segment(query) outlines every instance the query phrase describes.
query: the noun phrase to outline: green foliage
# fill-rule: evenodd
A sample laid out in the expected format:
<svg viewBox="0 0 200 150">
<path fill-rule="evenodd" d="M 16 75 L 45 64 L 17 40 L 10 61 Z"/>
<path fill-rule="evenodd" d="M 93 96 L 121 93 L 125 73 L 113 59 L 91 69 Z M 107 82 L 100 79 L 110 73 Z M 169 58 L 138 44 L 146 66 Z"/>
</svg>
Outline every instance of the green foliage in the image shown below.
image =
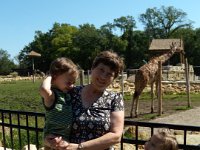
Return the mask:
<svg viewBox="0 0 200 150">
<path fill-rule="evenodd" d="M 11 71 L 12 73 L 12 68 L 13 70 L 16 66 L 12 60 L 11 61 L 9 57 L 11 56 L 7 53 L 7 51 L 0 49 L 0 74 L 2 75 L 6 75 L 10 73 Z"/>
<path fill-rule="evenodd" d="M 141 14 L 139 20 L 145 25 L 145 29 L 148 35 L 153 38 L 169 38 L 172 33 L 181 28 L 186 27 L 190 27 L 192 23 L 191 21 L 187 20 L 186 19 L 187 14 L 183 11 L 175 8 L 172 6 L 167 7 L 163 6 L 159 9 L 155 7 L 153 8 L 148 8 L 145 13 Z"/>
<path fill-rule="evenodd" d="M 53 26 L 48 32 L 44 33 L 40 31 L 36 31 L 34 40 L 24 47 L 21 51 L 18 57 L 20 68 L 32 68 L 32 60 L 26 55 L 33 50 L 41 54 L 41 58 L 35 58 L 35 67 L 43 72 L 48 72 L 50 64 L 56 57 L 68 57 L 74 61 L 81 68 L 85 70 L 90 69 L 93 59 L 99 52 L 112 49 L 114 51 L 124 58 L 125 65 L 127 69 L 138 68 L 144 64 L 142 60 L 148 61 L 150 56 L 148 52 L 149 44 L 152 38 L 183 38 L 186 55 L 184 55 L 188 58 L 189 64 L 199 66 L 200 62 L 198 58 L 200 57 L 200 30 L 198 29 L 194 30 L 191 28 L 192 22 L 186 19 L 187 15 L 184 11 L 177 9 L 172 6 L 166 7 L 162 6 L 161 8 L 148 8 L 145 13 L 141 14 L 139 19 L 144 25 L 144 31 L 135 31 L 136 25 L 135 19 L 131 16 L 124 16 L 114 19 L 113 22 L 108 22 L 104 25 L 102 25 L 99 30 L 92 24 L 83 24 L 76 27 L 66 23 L 60 24 L 55 22 Z M 174 55 L 169 63 L 174 65 L 180 62 L 179 55 Z M 200 74 L 200 70 L 195 67 L 195 73 Z M 5 67 L 2 69 L 9 68 L 10 67 Z"/>
<path fill-rule="evenodd" d="M 11 75 L 13 77 L 17 77 L 18 75 L 18 73 L 16 72 L 12 72 L 8 75 Z"/>
</svg>

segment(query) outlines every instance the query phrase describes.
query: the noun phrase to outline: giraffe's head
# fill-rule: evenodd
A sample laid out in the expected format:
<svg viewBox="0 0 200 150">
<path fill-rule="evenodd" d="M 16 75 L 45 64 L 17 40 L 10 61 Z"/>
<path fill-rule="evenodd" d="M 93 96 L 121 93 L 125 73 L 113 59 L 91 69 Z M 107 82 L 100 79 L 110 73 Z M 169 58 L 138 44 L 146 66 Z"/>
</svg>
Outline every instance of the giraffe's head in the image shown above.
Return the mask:
<svg viewBox="0 0 200 150">
<path fill-rule="evenodd" d="M 176 44 L 176 42 L 172 42 L 172 44 L 170 46 L 170 50 L 164 54 L 159 56 L 158 58 L 157 56 L 157 60 L 164 62 L 167 61 L 171 56 L 172 58 L 172 54 L 173 56 L 175 52 L 183 53 L 185 51 L 181 50 L 181 47 L 177 45 L 179 44 Z"/>
<path fill-rule="evenodd" d="M 171 46 L 170 44 L 170 49 L 172 50 L 169 50 L 173 53 L 177 52 L 182 53 L 184 53 L 183 49 L 182 51 L 180 46 L 180 44 L 179 46 L 176 42 L 172 42 Z"/>
</svg>

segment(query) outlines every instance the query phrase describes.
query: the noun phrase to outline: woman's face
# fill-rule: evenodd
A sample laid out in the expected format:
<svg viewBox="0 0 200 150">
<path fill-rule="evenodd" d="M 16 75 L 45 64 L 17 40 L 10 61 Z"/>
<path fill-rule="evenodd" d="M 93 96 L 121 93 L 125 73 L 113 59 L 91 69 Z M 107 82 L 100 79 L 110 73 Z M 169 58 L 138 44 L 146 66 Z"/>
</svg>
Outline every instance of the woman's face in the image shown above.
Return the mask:
<svg viewBox="0 0 200 150">
<path fill-rule="evenodd" d="M 65 92 L 73 88 L 75 82 L 77 77 L 76 73 L 72 73 L 66 72 L 60 75 L 58 75 L 54 78 L 53 82 L 54 86 L 55 86 L 62 91 Z"/>
<path fill-rule="evenodd" d="M 109 66 L 103 64 L 103 63 L 99 63 L 101 64 L 98 64 L 98 66 L 92 69 L 91 76 L 91 82 L 96 88 L 100 90 L 104 90 L 113 82 L 115 74 L 113 70 L 111 70 Z"/>
<path fill-rule="evenodd" d="M 145 150 L 162 150 L 163 148 L 163 144 L 161 139 L 160 139 L 156 134 L 152 136 L 149 141 L 145 143 Z"/>
</svg>

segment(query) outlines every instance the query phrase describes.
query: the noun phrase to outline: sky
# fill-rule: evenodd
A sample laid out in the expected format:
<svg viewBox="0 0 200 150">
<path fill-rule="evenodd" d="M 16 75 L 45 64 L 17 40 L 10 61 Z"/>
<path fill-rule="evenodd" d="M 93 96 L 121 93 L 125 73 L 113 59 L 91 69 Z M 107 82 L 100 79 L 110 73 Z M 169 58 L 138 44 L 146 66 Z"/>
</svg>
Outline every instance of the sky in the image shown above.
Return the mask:
<svg viewBox="0 0 200 150">
<path fill-rule="evenodd" d="M 114 19 L 119 18 L 123 16 L 133 16 L 136 21 L 136 25 L 138 30 L 143 30 L 143 26 L 138 20 L 139 15 L 146 12 L 146 9 L 155 7 L 159 8 L 162 6 L 173 6 L 177 9 L 181 9 L 183 11 L 187 13 L 187 18 L 192 21 L 194 21 L 193 28 L 200 28 L 200 17 L 197 15 L 200 14 L 200 0 L 1 0 L 0 5 L 0 49 L 6 50 L 10 56 L 10 59 L 12 59 L 19 54 L 19 53 L 23 48 L 34 40 L 35 31 L 41 31 L 44 33 L 49 31 L 53 26 L 54 22 L 61 23 L 66 23 L 78 27 L 79 25 L 87 23 L 95 25 L 96 29 L 108 22 L 112 23 Z"/>
</svg>

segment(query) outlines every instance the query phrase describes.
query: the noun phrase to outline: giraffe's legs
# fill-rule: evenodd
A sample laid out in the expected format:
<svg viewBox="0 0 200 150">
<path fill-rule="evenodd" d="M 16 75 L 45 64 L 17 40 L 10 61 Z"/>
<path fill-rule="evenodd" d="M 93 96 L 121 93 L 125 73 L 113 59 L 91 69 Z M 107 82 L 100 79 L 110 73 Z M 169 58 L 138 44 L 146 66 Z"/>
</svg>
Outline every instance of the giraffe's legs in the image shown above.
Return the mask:
<svg viewBox="0 0 200 150">
<path fill-rule="evenodd" d="M 156 95 L 158 101 L 159 89 L 159 84 L 157 79 L 156 82 Z"/>
<path fill-rule="evenodd" d="M 138 99 L 139 101 L 139 94 L 135 99 L 136 101 L 135 114 L 136 119 L 138 116 L 138 112 L 139 104 Z"/>
<path fill-rule="evenodd" d="M 130 115 L 131 119 L 133 116 L 133 110 L 135 99 L 133 94 L 131 107 Z"/>
<path fill-rule="evenodd" d="M 130 115 L 131 119 L 133 116 L 133 112 L 134 104 L 136 104 L 135 107 L 135 116 L 136 118 L 138 114 L 138 110 L 139 104 L 138 102 L 140 94 L 136 91 L 135 92 L 133 95 L 132 100 L 131 110 Z"/>
<path fill-rule="evenodd" d="M 154 113 L 154 85 L 155 84 L 151 83 L 151 113 Z"/>
</svg>

